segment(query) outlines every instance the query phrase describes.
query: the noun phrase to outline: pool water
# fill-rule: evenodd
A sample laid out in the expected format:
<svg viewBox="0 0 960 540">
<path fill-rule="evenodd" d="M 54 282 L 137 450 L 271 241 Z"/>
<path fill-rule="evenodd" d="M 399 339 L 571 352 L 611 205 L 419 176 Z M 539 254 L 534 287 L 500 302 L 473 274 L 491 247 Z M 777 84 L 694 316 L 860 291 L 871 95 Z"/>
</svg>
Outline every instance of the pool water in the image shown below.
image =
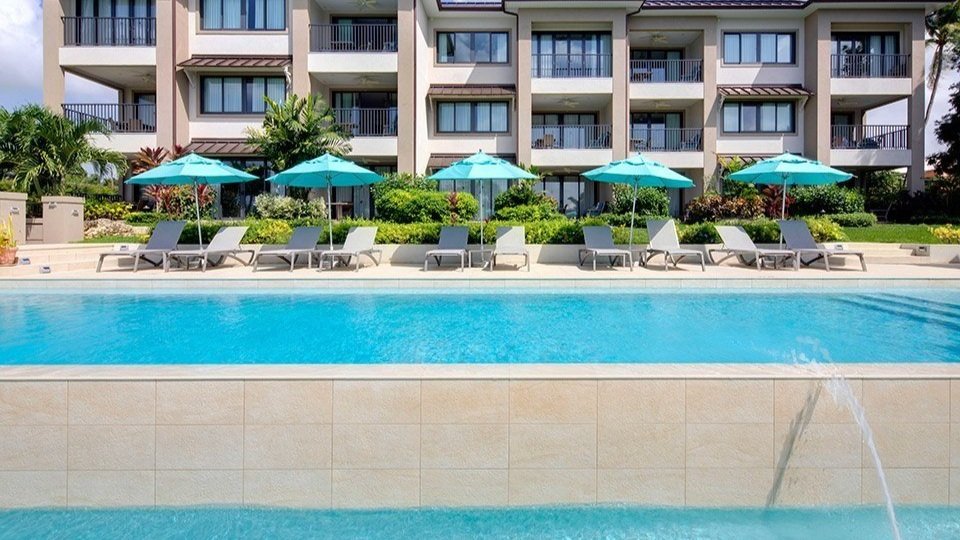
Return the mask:
<svg viewBox="0 0 960 540">
<path fill-rule="evenodd" d="M 597 539 L 806 540 L 881 540 L 893 537 L 883 509 L 872 507 L 813 510 L 766 510 L 668 509 L 625 507 L 557 507 L 537 508 L 444 510 L 348 511 L 272 510 L 251 508 L 63 510 L 26 510 L 0 511 L 0 539 L 154 539 L 177 538 L 206 539 L 259 538 L 284 539 L 320 538 L 339 539 L 549 539 L 570 538 Z M 898 511 L 902 538 L 914 540 L 943 540 L 960 538 L 960 509 L 940 507 L 906 507 Z"/>
<path fill-rule="evenodd" d="M 960 290 L 894 290 L 886 291 L 791 292 L 787 291 L 616 291 L 594 292 L 570 291 L 338 292 L 247 292 L 229 290 L 173 293 L 87 292 L 0 293 L 0 364 L 111 364 L 404 363 L 446 363 L 721 362 L 784 363 L 802 358 L 838 362 L 952 362 L 960 359 Z"/>
</svg>

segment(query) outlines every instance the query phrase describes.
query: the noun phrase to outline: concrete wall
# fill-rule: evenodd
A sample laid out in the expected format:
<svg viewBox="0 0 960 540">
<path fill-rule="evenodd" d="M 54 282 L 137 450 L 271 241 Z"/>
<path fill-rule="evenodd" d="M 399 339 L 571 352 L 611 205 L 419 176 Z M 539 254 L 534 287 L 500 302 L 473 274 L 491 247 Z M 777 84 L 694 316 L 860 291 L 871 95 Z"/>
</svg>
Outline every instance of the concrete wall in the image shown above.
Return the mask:
<svg viewBox="0 0 960 540">
<path fill-rule="evenodd" d="M 27 195 L 24 193 L 6 192 L 0 192 L 0 226 L 6 226 L 12 224 L 14 235 L 14 239 L 18 245 L 23 245 L 26 241 L 26 210 Z"/>
<path fill-rule="evenodd" d="M 0 507 L 234 504 L 327 507 L 406 507 L 448 505 L 515 505 L 614 502 L 675 506 L 762 506 L 769 495 L 793 429 L 806 410 L 810 418 L 793 446 L 777 503 L 783 505 L 876 504 L 881 501 L 875 472 L 856 425 L 812 379 L 437 379 L 398 380 L 64 380 L 0 382 Z M 960 505 L 960 380 L 853 380 L 852 388 L 865 407 L 897 502 Z"/>
</svg>

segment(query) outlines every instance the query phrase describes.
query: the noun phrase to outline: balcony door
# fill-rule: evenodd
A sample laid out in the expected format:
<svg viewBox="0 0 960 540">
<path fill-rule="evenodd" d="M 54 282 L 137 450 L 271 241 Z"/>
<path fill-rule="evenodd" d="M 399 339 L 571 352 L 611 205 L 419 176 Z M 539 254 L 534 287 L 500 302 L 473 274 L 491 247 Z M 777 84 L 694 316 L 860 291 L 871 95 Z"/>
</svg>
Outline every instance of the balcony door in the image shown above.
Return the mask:
<svg viewBox="0 0 960 540">
<path fill-rule="evenodd" d="M 80 45 L 149 45 L 154 43 L 153 33 L 154 27 L 152 20 L 155 15 L 155 0 L 76 0 L 75 8 L 76 18 L 65 24 L 72 24 L 76 27 L 71 29 Z"/>
<path fill-rule="evenodd" d="M 847 74 L 859 76 L 880 77 L 892 75 L 898 69 L 900 61 L 900 51 L 899 34 L 892 32 L 847 32 L 832 34 L 831 52 L 837 60 L 835 71 L 839 71 L 838 75 Z"/>
<path fill-rule="evenodd" d="M 534 77 L 560 78 L 611 77 L 611 35 L 607 33 L 573 33 L 559 32 L 557 33 L 535 33 L 532 40 L 533 72 Z"/>
<path fill-rule="evenodd" d="M 680 62 L 676 62 L 683 59 L 683 50 L 653 49 L 634 49 L 630 51 L 631 63 L 631 80 L 645 82 L 664 82 L 680 80 Z"/>
<path fill-rule="evenodd" d="M 155 132 L 156 128 L 156 104 L 157 102 L 155 93 L 136 93 L 133 100 L 135 105 L 135 116 L 136 120 L 146 132 Z"/>
<path fill-rule="evenodd" d="M 397 131 L 397 93 L 380 91 L 370 92 L 356 91 L 358 92 L 333 92 L 333 107 L 338 123 L 348 128 L 354 136 L 395 136 Z"/>
<path fill-rule="evenodd" d="M 531 116 L 535 146 L 542 148 L 562 148 L 575 149 L 590 148 L 597 136 L 596 132 L 597 118 L 596 113 L 538 113 Z M 539 145 L 535 144 L 539 141 Z"/>
<path fill-rule="evenodd" d="M 385 17 L 332 17 L 332 23 L 336 26 L 331 36 L 332 43 L 330 45 L 332 50 L 353 51 L 395 51 L 397 46 L 396 39 L 396 31 L 397 19 Z"/>
<path fill-rule="evenodd" d="M 657 113 L 653 112 L 631 113 L 631 144 L 634 151 L 679 151 L 681 142 L 681 130 L 683 123 L 682 113 L 678 112 Z"/>
</svg>

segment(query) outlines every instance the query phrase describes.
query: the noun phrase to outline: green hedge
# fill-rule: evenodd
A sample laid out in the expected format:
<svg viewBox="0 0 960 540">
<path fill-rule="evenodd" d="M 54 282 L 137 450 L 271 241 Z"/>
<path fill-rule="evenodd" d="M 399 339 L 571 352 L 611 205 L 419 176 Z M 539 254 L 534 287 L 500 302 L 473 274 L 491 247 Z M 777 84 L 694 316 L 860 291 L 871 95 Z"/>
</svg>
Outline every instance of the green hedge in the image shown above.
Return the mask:
<svg viewBox="0 0 960 540">
<path fill-rule="evenodd" d="M 164 213 L 151 211 L 149 212 L 130 212 L 125 219 L 126 222 L 132 225 L 149 226 L 154 226 L 161 221 L 164 221 L 174 219 L 169 215 Z"/>
<path fill-rule="evenodd" d="M 832 214 L 827 214 L 821 217 L 829 219 L 842 227 L 862 228 L 877 225 L 878 219 L 875 214 L 867 212 L 858 212 L 856 213 Z"/>
</svg>

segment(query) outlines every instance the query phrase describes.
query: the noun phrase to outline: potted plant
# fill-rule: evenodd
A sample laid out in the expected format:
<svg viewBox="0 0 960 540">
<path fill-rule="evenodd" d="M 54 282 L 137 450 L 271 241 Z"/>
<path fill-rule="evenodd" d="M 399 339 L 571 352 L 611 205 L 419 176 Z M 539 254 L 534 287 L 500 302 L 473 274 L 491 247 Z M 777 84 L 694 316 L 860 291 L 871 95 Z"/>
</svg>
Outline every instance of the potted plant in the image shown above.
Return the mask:
<svg viewBox="0 0 960 540">
<path fill-rule="evenodd" d="M 13 265 L 16 261 L 17 245 L 14 233 L 12 218 L 8 218 L 7 222 L 0 222 L 0 266 Z"/>
</svg>

